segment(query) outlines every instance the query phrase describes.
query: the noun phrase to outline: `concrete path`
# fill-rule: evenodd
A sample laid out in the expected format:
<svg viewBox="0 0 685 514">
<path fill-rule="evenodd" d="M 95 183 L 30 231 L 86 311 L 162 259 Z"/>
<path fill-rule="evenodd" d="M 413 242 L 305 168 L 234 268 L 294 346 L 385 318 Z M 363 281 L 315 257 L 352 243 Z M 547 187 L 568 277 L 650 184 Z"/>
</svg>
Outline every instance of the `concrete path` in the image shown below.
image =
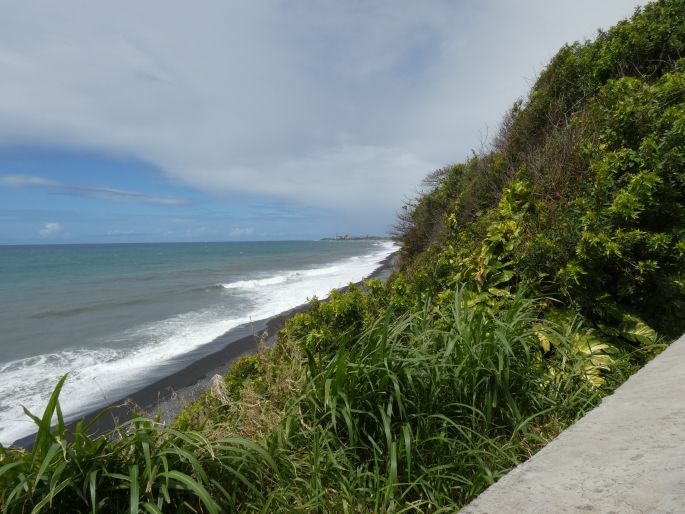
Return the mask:
<svg viewBox="0 0 685 514">
<path fill-rule="evenodd" d="M 529 460 L 510 472 L 463 509 L 461 513 L 560 513 L 564 512 L 635 513 L 685 513 L 685 336 L 683 336 L 620 387 L 597 407 Z"/>
</svg>

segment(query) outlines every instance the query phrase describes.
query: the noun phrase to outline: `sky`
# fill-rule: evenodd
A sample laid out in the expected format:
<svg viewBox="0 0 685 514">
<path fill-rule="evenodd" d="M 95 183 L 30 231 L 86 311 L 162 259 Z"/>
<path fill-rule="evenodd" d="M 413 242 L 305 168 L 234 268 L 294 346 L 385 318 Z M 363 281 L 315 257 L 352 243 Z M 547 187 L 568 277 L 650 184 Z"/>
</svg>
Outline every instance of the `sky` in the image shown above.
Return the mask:
<svg viewBox="0 0 685 514">
<path fill-rule="evenodd" d="M 0 244 L 20 244 L 310 239 L 345 233 L 359 235 L 388 233 L 403 202 L 415 194 L 422 178 L 436 168 L 465 160 L 473 149 L 481 149 L 497 130 L 503 115 L 516 99 L 525 96 L 539 72 L 564 43 L 593 38 L 597 31 L 631 15 L 639 2 L 631 0 L 552 0 L 306 1 L 302 0 L 185 2 L 165 0 L 102 2 L 62 0 L 0 2 Z"/>
</svg>

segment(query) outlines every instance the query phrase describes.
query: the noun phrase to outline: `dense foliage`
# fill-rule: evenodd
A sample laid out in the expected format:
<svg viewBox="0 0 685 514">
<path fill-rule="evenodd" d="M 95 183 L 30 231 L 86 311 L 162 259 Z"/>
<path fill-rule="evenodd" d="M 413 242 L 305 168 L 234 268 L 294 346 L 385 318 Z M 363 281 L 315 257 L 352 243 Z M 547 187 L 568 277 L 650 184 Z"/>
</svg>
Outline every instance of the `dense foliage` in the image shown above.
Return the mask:
<svg viewBox="0 0 685 514">
<path fill-rule="evenodd" d="M 528 100 L 515 103 L 490 151 L 428 175 L 421 195 L 403 209 L 395 234 L 402 245 L 402 267 L 385 285 L 373 280 L 332 294 L 328 301 L 312 300 L 309 311 L 290 318 L 276 344 L 235 362 L 230 373 L 181 414 L 172 429 L 146 419 L 135 419 L 107 437 L 90 437 L 82 426 L 68 439 L 61 422 L 51 432 L 49 422 L 59 412 L 58 389 L 39 424 L 39 437 L 32 451 L 6 450 L 0 464 L 0 505 L 6 512 L 238 511 L 281 512 L 423 512 L 454 511 L 577 419 L 663 347 L 664 339 L 685 331 L 683 273 L 685 261 L 685 60 L 685 0 L 660 0 L 590 42 L 564 46 L 535 83 Z"/>
</svg>

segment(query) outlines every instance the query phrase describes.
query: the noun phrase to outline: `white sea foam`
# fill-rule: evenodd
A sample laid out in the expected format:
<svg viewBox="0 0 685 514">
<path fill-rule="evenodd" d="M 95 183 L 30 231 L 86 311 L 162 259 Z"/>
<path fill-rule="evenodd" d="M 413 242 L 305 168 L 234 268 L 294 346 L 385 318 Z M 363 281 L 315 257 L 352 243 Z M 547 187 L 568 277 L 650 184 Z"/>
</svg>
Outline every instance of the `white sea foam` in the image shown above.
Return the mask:
<svg viewBox="0 0 685 514">
<path fill-rule="evenodd" d="M 22 405 L 35 413 L 40 413 L 57 381 L 65 373 L 70 372 L 60 397 L 61 408 L 68 420 L 115 400 L 143 386 L 155 377 L 151 372 L 156 367 L 210 342 L 230 329 L 247 322 L 250 318 L 218 318 L 217 313 L 203 312 L 192 312 L 124 332 L 118 341 L 136 340 L 142 343 L 126 350 L 102 349 L 80 349 L 37 356 L 0 365 L 0 443 L 8 444 L 34 431 L 34 424 L 23 414 Z"/>
<path fill-rule="evenodd" d="M 254 289 L 294 282 L 310 279 L 314 277 L 332 277 L 340 272 L 345 266 L 342 262 L 341 264 L 320 268 L 296 271 L 279 272 L 278 274 L 261 278 L 257 278 L 249 280 L 242 280 L 230 283 L 220 284 L 224 289 Z M 359 262 L 359 257 L 353 257 L 348 260 L 350 266 Z"/>
<path fill-rule="evenodd" d="M 228 311 L 217 307 L 203 311 L 193 311 L 127 330 L 109 340 L 107 347 L 69 350 L 17 360 L 0 365 L 0 443 L 8 444 L 34 431 L 34 424 L 23 414 L 22 405 L 35 413 L 41 412 L 57 380 L 66 372 L 70 373 L 60 398 L 63 411 L 67 419 L 72 419 L 138 389 L 155 378 L 154 369 L 207 344 L 230 329 L 253 320 L 265 319 L 304 303 L 313 296 L 324 298 L 332 290 L 360 280 L 371 273 L 382 260 L 398 248 L 391 242 L 378 242 L 370 254 L 346 259 L 313 269 L 289 270 L 265 276 L 258 276 L 220 285 L 232 294 L 243 296 L 250 300 L 251 307 L 243 312 Z"/>
<path fill-rule="evenodd" d="M 381 261 L 397 249 L 395 243 L 383 242 L 377 244 L 375 252 L 367 255 L 352 257 L 323 267 L 305 270 L 293 270 L 257 279 L 224 284 L 225 288 L 249 290 L 252 297 L 257 298 L 257 305 L 252 313 L 253 319 L 260 319 L 272 316 L 301 304 L 311 297 L 325 298 L 332 289 L 343 287 L 352 282 L 356 282 L 368 275 L 376 268 Z"/>
</svg>

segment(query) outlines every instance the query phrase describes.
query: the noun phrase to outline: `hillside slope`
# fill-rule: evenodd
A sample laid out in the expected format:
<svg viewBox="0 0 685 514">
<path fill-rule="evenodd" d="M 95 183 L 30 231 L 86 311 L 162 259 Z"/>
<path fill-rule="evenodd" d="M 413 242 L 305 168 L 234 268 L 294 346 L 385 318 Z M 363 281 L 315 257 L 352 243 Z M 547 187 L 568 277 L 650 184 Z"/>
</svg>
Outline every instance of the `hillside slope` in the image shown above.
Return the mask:
<svg viewBox="0 0 685 514">
<path fill-rule="evenodd" d="M 291 318 L 274 346 L 237 361 L 226 379 L 180 415 L 173 430 L 143 418 L 132 421 L 109 440 L 77 433 L 75 443 L 66 443 L 60 425 L 50 434 L 49 421 L 59 404 L 50 403 L 33 454 L 8 451 L 0 465 L 0 504 L 8 513 L 29 511 L 44 498 L 42 509 L 63 512 L 137 510 L 303 512 L 453 512 L 576 420 L 662 348 L 667 339 L 685 330 L 683 273 L 685 261 L 685 59 L 685 0 L 660 0 L 589 42 L 564 46 L 538 78 L 527 100 L 514 103 L 490 151 L 428 175 L 424 193 L 402 211 L 396 233 L 402 245 L 402 267 L 385 286 L 376 280 L 332 295 L 328 302 L 312 301 L 310 311 Z"/>
</svg>

